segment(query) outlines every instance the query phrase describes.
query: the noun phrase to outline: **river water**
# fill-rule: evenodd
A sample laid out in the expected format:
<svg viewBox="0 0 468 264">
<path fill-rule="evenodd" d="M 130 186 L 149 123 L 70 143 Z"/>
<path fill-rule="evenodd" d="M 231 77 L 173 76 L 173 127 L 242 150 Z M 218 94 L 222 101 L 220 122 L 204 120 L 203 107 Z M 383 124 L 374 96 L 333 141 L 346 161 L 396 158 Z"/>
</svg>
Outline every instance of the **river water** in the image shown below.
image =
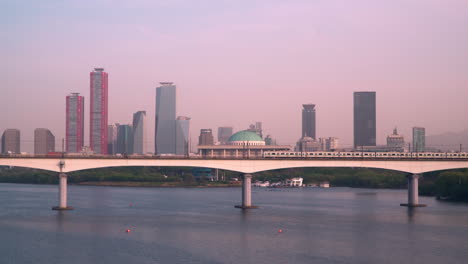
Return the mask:
<svg viewBox="0 0 468 264">
<path fill-rule="evenodd" d="M 63 212 L 51 211 L 51 207 L 57 205 L 57 186 L 40 185 L 0 184 L 0 263 L 185 263 L 468 263 L 468 205 L 439 202 L 429 197 L 421 197 L 419 202 L 426 203 L 429 207 L 410 210 L 398 205 L 406 200 L 406 190 L 380 190 L 341 188 L 319 189 L 314 188 L 292 189 L 253 189 L 253 203 L 262 208 L 245 211 L 234 208 L 241 200 L 241 188 L 141 188 L 69 186 L 69 203 L 76 210 Z"/>
</svg>

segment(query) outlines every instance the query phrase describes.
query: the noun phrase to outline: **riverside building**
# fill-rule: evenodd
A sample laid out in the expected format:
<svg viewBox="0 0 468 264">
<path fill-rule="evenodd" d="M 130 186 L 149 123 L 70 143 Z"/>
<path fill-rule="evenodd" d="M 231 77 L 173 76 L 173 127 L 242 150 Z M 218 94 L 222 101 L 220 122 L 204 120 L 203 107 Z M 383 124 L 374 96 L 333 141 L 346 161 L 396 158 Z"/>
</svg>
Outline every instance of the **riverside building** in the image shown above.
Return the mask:
<svg viewBox="0 0 468 264">
<path fill-rule="evenodd" d="M 253 132 L 246 130 L 240 131 L 232 135 L 225 144 L 221 145 L 199 145 L 198 150 L 200 155 L 205 158 L 262 158 L 265 151 L 288 151 L 292 148 L 290 146 L 282 145 L 266 145 L 264 140 L 260 136 Z"/>
<path fill-rule="evenodd" d="M 51 132 L 49 129 L 43 128 L 36 128 L 34 132 L 34 154 L 46 154 L 50 152 L 55 152 L 55 137 Z"/>
<path fill-rule="evenodd" d="M 213 145 L 214 143 L 214 138 L 212 133 L 212 129 L 201 129 L 200 132 L 199 141 L 199 145 Z"/>
<path fill-rule="evenodd" d="M 12 153 L 13 154 L 20 154 L 20 130 L 16 129 L 6 129 L 2 135 L 1 139 L 2 151 L 0 151 L 4 154 Z"/>
</svg>

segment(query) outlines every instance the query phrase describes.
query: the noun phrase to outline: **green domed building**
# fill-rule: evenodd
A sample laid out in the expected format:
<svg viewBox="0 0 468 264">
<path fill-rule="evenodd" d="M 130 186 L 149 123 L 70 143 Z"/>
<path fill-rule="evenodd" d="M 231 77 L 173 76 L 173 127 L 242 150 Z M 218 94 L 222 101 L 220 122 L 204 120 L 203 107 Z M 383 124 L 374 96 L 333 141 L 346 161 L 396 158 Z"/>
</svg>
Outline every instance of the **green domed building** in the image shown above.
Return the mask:
<svg viewBox="0 0 468 264">
<path fill-rule="evenodd" d="M 256 146 L 265 145 L 265 142 L 260 136 L 253 132 L 247 130 L 243 130 L 236 133 L 231 136 L 228 141 L 228 145 L 239 145 L 246 146 L 244 145 L 252 146 Z"/>
<path fill-rule="evenodd" d="M 266 145 L 264 140 L 257 134 L 251 131 L 247 130 L 243 130 L 236 133 L 231 136 L 225 145 L 199 145 L 198 150 L 200 155 L 205 158 L 232 158 L 236 159 L 249 158 L 259 158 L 263 157 L 263 151 L 289 151 L 292 147 L 283 145 L 284 146 L 274 145 Z"/>
</svg>

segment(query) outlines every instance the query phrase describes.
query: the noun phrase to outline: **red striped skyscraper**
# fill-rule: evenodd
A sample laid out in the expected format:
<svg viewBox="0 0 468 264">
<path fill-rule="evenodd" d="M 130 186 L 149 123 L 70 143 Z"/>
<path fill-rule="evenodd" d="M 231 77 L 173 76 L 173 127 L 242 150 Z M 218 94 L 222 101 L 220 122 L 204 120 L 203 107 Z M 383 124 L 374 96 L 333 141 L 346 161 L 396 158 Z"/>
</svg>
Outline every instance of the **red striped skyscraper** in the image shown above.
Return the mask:
<svg viewBox="0 0 468 264">
<path fill-rule="evenodd" d="M 71 153 L 77 153 L 81 151 L 83 147 L 84 139 L 84 97 L 79 95 L 79 93 L 72 93 L 66 97 L 66 152 Z"/>
<path fill-rule="evenodd" d="M 108 110 L 108 75 L 103 68 L 95 68 L 93 72 L 90 73 L 90 148 L 97 154 L 108 154 L 107 148 Z"/>
</svg>

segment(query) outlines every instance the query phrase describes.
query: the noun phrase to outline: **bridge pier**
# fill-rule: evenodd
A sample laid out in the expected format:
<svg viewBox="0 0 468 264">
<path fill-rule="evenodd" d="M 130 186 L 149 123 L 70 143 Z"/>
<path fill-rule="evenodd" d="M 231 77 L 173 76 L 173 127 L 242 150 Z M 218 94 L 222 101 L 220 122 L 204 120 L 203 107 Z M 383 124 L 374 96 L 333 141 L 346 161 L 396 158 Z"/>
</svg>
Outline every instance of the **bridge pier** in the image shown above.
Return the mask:
<svg viewBox="0 0 468 264">
<path fill-rule="evenodd" d="M 59 206 L 52 207 L 52 210 L 71 210 L 74 208 L 67 206 L 67 174 L 63 173 L 60 173 L 59 176 Z"/>
<path fill-rule="evenodd" d="M 251 202 L 251 183 L 252 175 L 250 174 L 244 174 L 242 178 L 242 205 L 238 205 L 234 206 L 237 208 L 246 209 L 251 209 L 258 208 L 258 206 L 253 206 Z"/>
<path fill-rule="evenodd" d="M 399 206 L 416 207 L 424 207 L 427 205 L 423 204 L 419 204 L 418 182 L 420 176 L 421 175 L 417 174 L 407 175 L 408 183 L 408 203 L 399 204 L 401 205 Z"/>
</svg>

